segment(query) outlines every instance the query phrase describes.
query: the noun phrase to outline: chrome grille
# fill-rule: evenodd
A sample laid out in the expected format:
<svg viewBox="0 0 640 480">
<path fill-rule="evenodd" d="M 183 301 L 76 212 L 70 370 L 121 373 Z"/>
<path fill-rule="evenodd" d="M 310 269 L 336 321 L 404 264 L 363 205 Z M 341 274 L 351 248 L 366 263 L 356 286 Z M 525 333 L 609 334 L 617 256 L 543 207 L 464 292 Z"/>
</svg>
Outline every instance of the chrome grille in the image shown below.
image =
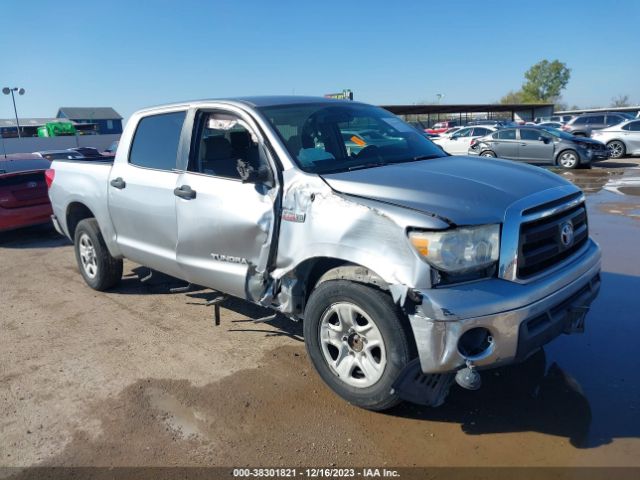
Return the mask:
<svg viewBox="0 0 640 480">
<path fill-rule="evenodd" d="M 531 277 L 555 265 L 570 256 L 577 251 L 588 241 L 588 227 L 586 211 L 584 202 L 573 207 L 552 215 L 523 223 L 520 228 L 517 267 L 517 277 L 523 279 Z M 571 243 L 566 243 L 567 235 L 564 236 L 565 243 L 563 243 L 562 228 L 568 225 L 572 227 L 573 237 Z"/>
</svg>

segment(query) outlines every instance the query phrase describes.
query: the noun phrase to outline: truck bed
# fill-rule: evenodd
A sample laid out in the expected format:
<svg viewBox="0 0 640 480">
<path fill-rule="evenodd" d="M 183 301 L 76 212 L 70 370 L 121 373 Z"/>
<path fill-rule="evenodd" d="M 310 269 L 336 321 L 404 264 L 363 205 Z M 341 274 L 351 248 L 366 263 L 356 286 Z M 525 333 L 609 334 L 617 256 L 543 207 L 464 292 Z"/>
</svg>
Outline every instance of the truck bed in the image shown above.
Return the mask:
<svg viewBox="0 0 640 480">
<path fill-rule="evenodd" d="M 68 225 L 68 211 L 78 205 L 83 205 L 87 207 L 98 221 L 108 247 L 115 245 L 115 234 L 108 211 L 108 189 L 110 173 L 114 159 L 108 158 L 107 159 L 91 160 L 87 159 L 77 160 L 66 159 L 53 161 L 51 167 L 55 172 L 54 180 L 49 190 L 49 194 L 54 214 L 63 233 L 73 240 L 73 225 Z"/>
</svg>

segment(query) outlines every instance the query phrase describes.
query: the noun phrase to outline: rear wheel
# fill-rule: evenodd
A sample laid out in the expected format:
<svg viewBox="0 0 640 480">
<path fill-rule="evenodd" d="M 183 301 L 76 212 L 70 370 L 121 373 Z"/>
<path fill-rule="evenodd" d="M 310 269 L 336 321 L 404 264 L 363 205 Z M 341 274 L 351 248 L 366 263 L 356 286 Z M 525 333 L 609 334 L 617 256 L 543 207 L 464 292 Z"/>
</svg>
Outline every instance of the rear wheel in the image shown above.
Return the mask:
<svg viewBox="0 0 640 480">
<path fill-rule="evenodd" d="M 496 156 L 496 154 L 492 151 L 485 151 L 480 155 L 483 157 L 488 157 L 495 158 Z"/>
<path fill-rule="evenodd" d="M 304 332 L 305 344 L 311 360 L 322 379 L 340 396 L 356 406 L 378 411 L 391 408 L 401 401 L 392 386 L 402 370 L 412 358 L 413 345 L 405 316 L 386 293 L 374 288 L 343 280 L 332 280 L 321 284 L 312 292 L 305 311 Z"/>
<path fill-rule="evenodd" d="M 610 158 L 618 159 L 624 157 L 626 153 L 626 148 L 623 142 L 615 140 L 607 143 L 607 147 L 609 151 Z"/>
<path fill-rule="evenodd" d="M 560 167 L 567 169 L 575 169 L 579 164 L 579 157 L 576 151 L 570 150 L 565 150 L 559 154 L 557 162 Z"/>
<path fill-rule="evenodd" d="M 101 291 L 106 290 L 113 287 L 121 280 L 123 268 L 123 263 L 122 259 L 117 259 L 111 256 L 105 244 L 97 222 L 94 218 L 88 218 L 79 222 L 76 228 L 74 236 L 74 246 L 76 258 L 80 272 L 86 282 L 91 288 Z"/>
</svg>

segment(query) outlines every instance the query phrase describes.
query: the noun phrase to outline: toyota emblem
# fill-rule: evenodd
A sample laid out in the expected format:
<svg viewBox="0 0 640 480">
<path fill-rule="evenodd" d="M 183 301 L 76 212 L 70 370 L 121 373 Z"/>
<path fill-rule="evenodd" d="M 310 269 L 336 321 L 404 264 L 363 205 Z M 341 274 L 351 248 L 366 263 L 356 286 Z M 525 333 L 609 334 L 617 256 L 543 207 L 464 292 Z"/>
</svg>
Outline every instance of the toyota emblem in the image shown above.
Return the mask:
<svg viewBox="0 0 640 480">
<path fill-rule="evenodd" d="M 574 231 L 573 226 L 571 222 L 566 222 L 561 225 L 560 232 L 560 240 L 563 246 L 568 248 L 573 244 L 574 238 Z"/>
</svg>

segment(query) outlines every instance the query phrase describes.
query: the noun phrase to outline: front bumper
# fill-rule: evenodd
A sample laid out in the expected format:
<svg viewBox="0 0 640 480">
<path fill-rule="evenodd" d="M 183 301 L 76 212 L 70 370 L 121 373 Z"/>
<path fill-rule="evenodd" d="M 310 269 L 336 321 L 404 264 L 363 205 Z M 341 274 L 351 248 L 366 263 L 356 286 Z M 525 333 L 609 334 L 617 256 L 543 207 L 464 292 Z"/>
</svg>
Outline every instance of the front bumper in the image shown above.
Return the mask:
<svg viewBox="0 0 640 480">
<path fill-rule="evenodd" d="M 416 342 L 422 371 L 426 373 L 440 373 L 454 371 L 465 365 L 465 359 L 458 350 L 458 341 L 465 332 L 476 327 L 486 328 L 492 336 L 492 344 L 480 358 L 474 359 L 474 365 L 485 368 L 497 366 L 521 360 L 562 333 L 570 333 L 579 329 L 584 316 L 575 312 L 586 312 L 599 291 L 600 281 L 600 248 L 590 239 L 586 249 L 578 256 L 548 276 L 527 284 L 521 284 L 500 279 L 494 279 L 446 288 L 421 291 L 423 301 L 409 317 Z"/>
</svg>

